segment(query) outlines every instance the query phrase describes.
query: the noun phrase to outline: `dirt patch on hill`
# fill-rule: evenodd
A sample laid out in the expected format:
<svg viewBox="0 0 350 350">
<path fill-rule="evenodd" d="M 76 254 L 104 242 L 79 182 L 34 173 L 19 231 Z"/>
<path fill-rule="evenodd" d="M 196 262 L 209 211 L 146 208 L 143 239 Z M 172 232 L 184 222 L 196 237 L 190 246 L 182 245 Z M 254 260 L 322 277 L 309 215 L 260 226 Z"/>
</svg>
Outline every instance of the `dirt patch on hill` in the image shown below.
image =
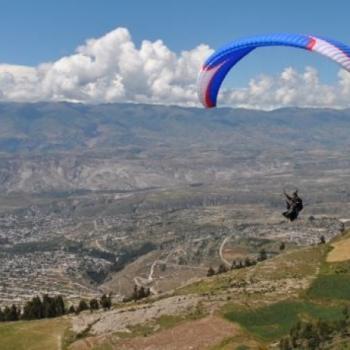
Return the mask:
<svg viewBox="0 0 350 350">
<path fill-rule="evenodd" d="M 332 245 L 333 249 L 328 253 L 327 258 L 327 262 L 339 262 L 343 261 L 350 260 L 350 238 L 333 243 Z"/>
<path fill-rule="evenodd" d="M 225 247 L 223 250 L 223 255 L 226 260 L 232 261 L 238 259 L 238 260 L 242 260 L 246 258 L 246 257 L 250 255 L 250 251 L 246 248 L 244 247 L 234 246 L 232 247 Z"/>
<path fill-rule="evenodd" d="M 89 333 L 96 336 L 105 334 L 109 334 L 119 332 L 130 332 L 129 328 L 137 325 L 146 324 L 165 315 L 170 315 L 174 316 L 188 313 L 195 308 L 199 300 L 199 298 L 195 296 L 174 296 L 156 301 L 153 303 L 137 305 L 122 309 L 116 309 L 105 312 L 101 311 L 93 313 L 86 312 L 79 315 L 79 317 L 73 317 L 72 322 L 72 330 L 76 333 L 82 333 L 89 327 Z"/>
<path fill-rule="evenodd" d="M 181 324 L 171 329 L 166 330 L 145 338 L 137 337 L 137 338 L 124 341 L 118 345 L 118 349 L 123 350 L 139 349 L 160 350 L 201 349 L 206 349 L 218 343 L 227 337 L 232 336 L 239 332 L 238 328 L 234 325 L 223 320 L 217 317 L 209 317 L 200 320 Z"/>
<path fill-rule="evenodd" d="M 137 350 L 141 349 L 154 350 L 202 350 L 209 349 L 227 339 L 231 339 L 234 341 L 235 337 L 242 339 L 243 332 L 237 325 L 215 316 L 210 316 L 199 320 L 184 322 L 172 328 L 157 332 L 147 337 L 137 337 L 129 339 L 123 339 L 117 340 L 112 338 L 104 340 L 98 337 L 86 339 L 76 344 L 71 349 L 87 350 L 97 345 L 108 344 L 111 349 L 126 350 Z M 244 343 L 249 344 L 251 349 L 256 349 L 258 344 L 248 337 Z"/>
</svg>

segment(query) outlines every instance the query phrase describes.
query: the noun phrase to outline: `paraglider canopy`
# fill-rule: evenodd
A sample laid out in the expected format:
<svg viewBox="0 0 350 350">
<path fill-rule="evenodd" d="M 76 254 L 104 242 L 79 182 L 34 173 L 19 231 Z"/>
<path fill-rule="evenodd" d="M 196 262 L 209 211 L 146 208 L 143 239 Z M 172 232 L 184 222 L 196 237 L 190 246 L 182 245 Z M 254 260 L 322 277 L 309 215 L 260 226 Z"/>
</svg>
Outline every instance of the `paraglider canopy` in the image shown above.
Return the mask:
<svg viewBox="0 0 350 350">
<path fill-rule="evenodd" d="M 286 46 L 299 48 L 320 53 L 341 65 L 345 69 L 350 72 L 350 46 L 344 44 L 338 41 L 309 35 L 291 34 L 273 34 L 269 35 L 254 36 L 232 42 L 212 54 L 203 65 L 198 78 L 198 92 L 199 98 L 204 107 L 208 108 L 215 107 L 217 102 L 217 96 L 221 85 L 226 75 L 233 66 L 244 57 L 256 48 L 266 46 Z"/>
</svg>

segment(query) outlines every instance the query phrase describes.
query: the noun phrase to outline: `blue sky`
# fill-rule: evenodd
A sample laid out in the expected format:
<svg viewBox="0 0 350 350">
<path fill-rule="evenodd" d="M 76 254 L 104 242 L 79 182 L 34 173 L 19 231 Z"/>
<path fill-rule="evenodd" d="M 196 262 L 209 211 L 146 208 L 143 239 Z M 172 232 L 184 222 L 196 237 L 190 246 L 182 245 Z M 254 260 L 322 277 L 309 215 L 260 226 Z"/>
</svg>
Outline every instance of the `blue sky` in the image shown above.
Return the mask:
<svg viewBox="0 0 350 350">
<path fill-rule="evenodd" d="M 350 11 L 350 1 L 342 0 L 327 1 L 315 0 L 241 0 L 194 1 L 126 0 L 30 0 L 0 0 L 0 63 L 34 66 L 44 62 L 52 62 L 64 56 L 70 55 L 89 38 L 98 38 L 118 27 L 126 27 L 130 32 L 133 42 L 138 46 L 145 39 L 153 41 L 161 39 L 168 48 L 176 53 L 186 50 L 190 50 L 202 43 L 207 44 L 214 49 L 239 37 L 263 33 L 278 32 L 295 32 L 333 37 L 350 44 L 350 32 L 348 28 L 348 19 Z M 318 56 L 303 51 L 286 48 L 265 48 L 256 51 L 240 63 L 240 68 L 231 73 L 225 84 L 231 87 L 245 86 L 250 79 L 260 74 L 277 74 L 290 65 L 300 71 L 306 66 L 313 66 L 319 71 L 322 81 L 328 84 L 335 83 L 339 67 Z"/>
<path fill-rule="evenodd" d="M 321 34 L 337 38 L 346 42 L 350 42 L 349 20 L 350 2 L 346 0 L 323 1 L 307 0 L 216 0 L 191 0 L 166 1 L 162 0 L 100 0 L 0 0 L 0 40 L 1 44 L 0 61 L 10 63 L 35 64 L 48 60 L 56 59 L 64 54 L 69 54 L 88 37 L 97 37 L 119 26 L 124 26 L 128 28 L 136 42 L 146 39 L 154 40 L 160 38 L 173 50 L 178 51 L 191 48 L 203 42 L 215 48 L 235 38 L 246 35 L 279 31 Z"/>
</svg>

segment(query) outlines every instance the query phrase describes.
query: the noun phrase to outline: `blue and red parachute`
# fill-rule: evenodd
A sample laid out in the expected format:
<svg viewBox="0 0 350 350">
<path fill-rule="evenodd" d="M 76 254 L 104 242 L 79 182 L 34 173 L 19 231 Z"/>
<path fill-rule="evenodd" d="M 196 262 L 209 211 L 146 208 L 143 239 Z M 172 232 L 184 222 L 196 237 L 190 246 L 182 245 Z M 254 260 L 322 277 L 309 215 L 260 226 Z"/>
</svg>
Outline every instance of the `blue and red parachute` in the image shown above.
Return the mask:
<svg viewBox="0 0 350 350">
<path fill-rule="evenodd" d="M 338 41 L 309 35 L 291 34 L 270 34 L 272 35 L 254 36 L 232 42 L 213 53 L 205 62 L 200 72 L 198 80 L 198 92 L 199 98 L 204 107 L 208 108 L 215 107 L 217 103 L 217 96 L 221 85 L 225 77 L 231 68 L 239 61 L 256 48 L 267 46 L 286 46 L 299 48 L 320 53 L 341 65 L 345 69 L 350 72 L 350 46 L 344 44 Z"/>
</svg>

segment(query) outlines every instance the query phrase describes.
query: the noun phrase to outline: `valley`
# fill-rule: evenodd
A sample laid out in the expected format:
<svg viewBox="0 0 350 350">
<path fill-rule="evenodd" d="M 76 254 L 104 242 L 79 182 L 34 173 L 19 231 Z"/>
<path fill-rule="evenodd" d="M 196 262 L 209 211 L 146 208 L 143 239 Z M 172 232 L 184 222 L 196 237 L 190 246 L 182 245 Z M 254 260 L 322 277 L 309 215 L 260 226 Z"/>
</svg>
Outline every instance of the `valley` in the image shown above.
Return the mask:
<svg viewBox="0 0 350 350">
<path fill-rule="evenodd" d="M 77 305 L 81 299 L 99 298 L 104 293 L 111 294 L 114 306 L 111 311 L 63 317 L 59 343 L 68 349 L 113 349 L 116 343 L 119 349 L 143 348 L 164 349 L 164 340 L 174 333 L 174 343 L 185 327 L 193 327 L 193 334 L 209 331 L 210 336 L 193 345 L 194 349 L 213 348 L 219 344 L 248 344 L 252 350 L 260 348 L 286 334 L 281 331 L 276 335 L 262 339 L 244 323 L 247 310 L 278 304 L 298 300 L 297 310 L 313 315 L 321 311 L 314 305 L 318 301 L 300 299 L 321 271 L 327 250 L 349 227 L 350 162 L 347 157 L 350 145 L 347 133 L 349 126 L 348 110 L 284 109 L 269 112 L 228 109 L 209 111 L 188 108 L 125 104 L 85 105 L 62 103 L 0 104 L 1 142 L 0 164 L 0 305 L 23 305 L 38 294 L 61 295 L 69 305 Z M 291 192 L 298 187 L 305 208 L 297 221 L 289 223 L 281 214 L 285 207 L 283 190 Z M 150 289 L 151 296 L 144 301 L 129 301 L 135 287 Z M 237 265 L 258 261 L 263 251 L 268 259 L 252 266 L 236 269 Z M 207 278 L 210 267 L 224 272 Z M 40 329 L 41 324 L 33 322 L 33 327 Z"/>
<path fill-rule="evenodd" d="M 0 159 L 0 217 L 1 303 L 23 302 L 37 293 L 59 293 L 73 301 L 82 296 L 88 297 L 105 292 L 112 292 L 116 301 L 131 293 L 134 284 L 151 287 L 154 294 L 174 288 L 191 279 L 204 276 L 210 266 L 229 265 L 233 260 L 232 250 L 242 250 L 254 259 L 260 249 L 266 249 L 270 255 L 277 254 L 280 241 L 292 246 L 304 246 L 318 243 L 322 234 L 328 240 L 342 231 L 348 218 L 350 164 L 345 151 L 348 138 L 333 137 L 348 124 L 347 111 L 285 109 L 268 112 L 223 109 L 215 111 L 204 111 L 188 108 L 122 104 L 89 106 L 65 103 L 9 104 L 0 105 L 2 155 Z M 284 206 L 282 191 L 298 187 L 307 206 L 299 223 L 288 224 L 280 214 Z"/>
</svg>

